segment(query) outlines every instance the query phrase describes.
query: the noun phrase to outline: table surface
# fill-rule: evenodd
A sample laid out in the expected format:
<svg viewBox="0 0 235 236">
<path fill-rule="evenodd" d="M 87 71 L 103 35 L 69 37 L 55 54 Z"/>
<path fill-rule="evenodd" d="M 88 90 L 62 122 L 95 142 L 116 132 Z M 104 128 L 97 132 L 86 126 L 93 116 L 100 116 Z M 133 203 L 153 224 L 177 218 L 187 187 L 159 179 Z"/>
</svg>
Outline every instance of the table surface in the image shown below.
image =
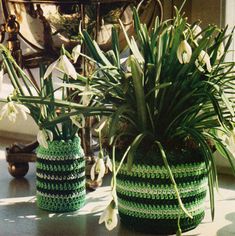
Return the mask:
<svg viewBox="0 0 235 236">
<path fill-rule="evenodd" d="M 130 231 L 120 224 L 111 232 L 107 231 L 104 224 L 100 225 L 98 223 L 99 217 L 103 210 L 109 202 L 110 189 L 108 185 L 111 178 L 107 176 L 102 187 L 98 188 L 96 191 L 87 193 L 86 198 L 86 203 L 84 207 L 78 211 L 71 213 L 56 214 L 47 212 L 39 209 L 36 205 L 35 192 L 36 192 L 35 183 L 35 163 L 30 163 L 30 169 L 25 178 L 19 179 L 15 179 L 8 174 L 7 167 L 7 163 L 5 159 L 5 147 L 11 143 L 11 140 L 0 139 L 0 236 L 92 236 L 103 236 L 107 235 L 134 236 L 148 235 Z M 235 235 L 235 177 L 227 175 L 221 175 L 219 178 L 219 192 L 216 196 L 216 213 L 214 222 L 211 221 L 209 205 L 209 200 L 206 201 L 206 216 L 202 223 L 195 229 L 183 234 L 186 236 L 230 236 Z"/>
</svg>

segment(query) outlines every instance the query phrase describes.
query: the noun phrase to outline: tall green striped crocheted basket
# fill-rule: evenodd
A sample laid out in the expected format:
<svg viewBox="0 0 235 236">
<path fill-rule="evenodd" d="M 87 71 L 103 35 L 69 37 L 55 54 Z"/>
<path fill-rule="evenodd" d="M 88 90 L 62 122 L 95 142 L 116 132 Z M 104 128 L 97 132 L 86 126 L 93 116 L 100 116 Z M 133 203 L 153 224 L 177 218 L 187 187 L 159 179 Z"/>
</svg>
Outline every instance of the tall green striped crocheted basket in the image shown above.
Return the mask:
<svg viewBox="0 0 235 236">
<path fill-rule="evenodd" d="M 181 198 L 184 205 L 193 218 L 189 218 L 179 207 L 178 201 L 172 184 L 169 177 L 167 170 L 162 162 L 160 155 L 152 154 L 145 156 L 142 154 L 138 153 L 137 164 L 133 165 L 131 172 L 127 170 L 127 164 L 123 164 L 117 176 L 117 190 L 119 215 L 123 224 L 135 231 L 141 231 L 146 233 L 165 234 L 173 234 L 177 232 L 178 228 L 178 220 L 180 215 L 180 225 L 182 232 L 188 231 L 194 228 L 201 222 L 204 217 L 204 205 L 207 189 L 207 171 L 205 163 L 202 159 L 200 154 L 186 151 L 175 155 L 171 153 L 167 154 L 168 161 L 178 187 Z M 148 163 L 143 163 L 143 160 Z"/>
<path fill-rule="evenodd" d="M 80 138 L 76 137 L 74 140 L 64 141 L 53 141 L 48 143 L 48 149 L 41 146 L 37 149 L 36 176 L 36 186 L 37 192 L 36 194 L 37 204 L 39 208 L 53 212 L 68 212 L 77 210 L 83 206 L 85 202 L 85 166 L 84 153 L 81 147 Z"/>
</svg>

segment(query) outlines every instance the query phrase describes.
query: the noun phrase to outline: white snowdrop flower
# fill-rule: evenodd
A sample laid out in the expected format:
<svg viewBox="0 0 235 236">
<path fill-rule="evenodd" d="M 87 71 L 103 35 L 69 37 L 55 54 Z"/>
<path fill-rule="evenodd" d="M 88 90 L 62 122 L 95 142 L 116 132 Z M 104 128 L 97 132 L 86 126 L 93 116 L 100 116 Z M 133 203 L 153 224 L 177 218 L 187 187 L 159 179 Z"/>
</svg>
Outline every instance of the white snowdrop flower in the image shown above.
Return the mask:
<svg viewBox="0 0 235 236">
<path fill-rule="evenodd" d="M 49 130 L 45 129 L 41 129 L 41 131 L 40 129 L 37 135 L 37 140 L 39 144 L 43 147 L 47 149 L 48 147 L 48 140 L 51 141 L 53 141 L 53 133 Z"/>
<path fill-rule="evenodd" d="M 113 167 L 111 159 L 110 160 L 109 156 L 107 156 L 106 163 L 106 165 L 111 172 L 112 172 L 112 169 Z"/>
<path fill-rule="evenodd" d="M 25 106 L 21 104 L 17 104 L 16 102 L 11 101 L 7 103 L 2 107 L 2 108 L 0 112 L 0 120 L 4 118 L 2 117 L 7 117 L 11 122 L 15 123 L 17 115 L 20 113 L 24 119 L 25 120 L 27 120 L 27 112 L 29 115 L 30 111 L 26 106 Z"/>
<path fill-rule="evenodd" d="M 204 69 L 202 68 L 205 64 L 206 65 L 207 71 L 210 72 L 211 72 L 212 68 L 211 66 L 210 59 L 209 55 L 203 50 L 202 50 L 199 55 L 198 58 L 198 59 L 195 64 L 196 64 L 196 65 L 201 72 Z"/>
<path fill-rule="evenodd" d="M 88 106 L 90 102 L 91 97 L 94 93 L 91 88 L 90 85 L 86 84 L 86 85 L 83 91 L 78 94 L 78 95 L 82 96 L 81 101 L 84 106 Z"/>
<path fill-rule="evenodd" d="M 221 131 L 219 132 L 218 130 L 218 134 L 219 136 L 223 141 L 226 146 L 227 150 L 232 154 L 235 155 L 235 129 L 234 129 L 231 131 L 226 133 Z"/>
<path fill-rule="evenodd" d="M 181 64 L 185 64 L 189 63 L 192 55 L 192 51 L 191 47 L 186 40 L 183 40 L 180 44 L 177 50 L 177 57 L 179 61 Z"/>
<path fill-rule="evenodd" d="M 44 75 L 44 79 L 45 79 L 51 74 L 54 69 L 56 69 L 63 72 L 69 76 L 76 80 L 77 78 L 77 73 L 73 65 L 67 57 L 66 55 L 61 55 L 56 61 L 49 65 Z"/>
<path fill-rule="evenodd" d="M 76 63 L 78 58 L 79 58 L 81 51 L 81 45 L 79 44 L 73 48 L 72 52 L 72 56 L 74 63 Z"/>
<path fill-rule="evenodd" d="M 116 227 L 118 222 L 117 213 L 117 209 L 116 209 L 114 201 L 111 201 L 110 203 L 105 209 L 101 215 L 99 220 L 99 224 L 103 223 L 104 221 L 106 227 L 109 231 Z"/>
<path fill-rule="evenodd" d="M 202 31 L 201 27 L 198 25 L 194 25 L 192 29 L 193 36 L 196 37 L 197 35 L 197 39 L 202 39 L 202 35 L 200 34 Z"/>
<path fill-rule="evenodd" d="M 104 177 L 106 168 L 105 169 L 105 164 L 103 158 L 97 158 L 97 159 L 91 168 L 90 174 L 91 176 L 91 180 L 95 180 L 95 174 L 98 174 L 97 182 L 98 180 L 98 182 Z"/>
</svg>

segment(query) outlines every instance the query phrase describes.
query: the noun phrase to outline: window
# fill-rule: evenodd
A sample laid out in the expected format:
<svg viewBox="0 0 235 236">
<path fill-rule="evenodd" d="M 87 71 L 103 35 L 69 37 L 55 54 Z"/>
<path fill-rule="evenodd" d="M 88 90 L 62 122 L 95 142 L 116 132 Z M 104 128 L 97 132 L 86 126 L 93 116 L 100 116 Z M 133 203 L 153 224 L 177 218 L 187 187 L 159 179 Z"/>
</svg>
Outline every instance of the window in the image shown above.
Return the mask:
<svg viewBox="0 0 235 236">
<path fill-rule="evenodd" d="M 229 25 L 229 30 L 231 31 L 235 25 L 235 15 L 234 11 L 235 7 L 235 1 L 233 0 L 225 0 L 225 9 L 224 13 L 225 25 Z M 228 61 L 235 60 L 235 52 L 234 54 L 235 46 L 235 40 L 233 40 L 233 45 L 232 43 L 230 50 L 231 50 L 231 54 L 230 52 L 227 59 L 230 60 Z M 235 37 L 235 32 L 234 34 L 233 32 L 234 36 L 232 37 Z"/>
</svg>

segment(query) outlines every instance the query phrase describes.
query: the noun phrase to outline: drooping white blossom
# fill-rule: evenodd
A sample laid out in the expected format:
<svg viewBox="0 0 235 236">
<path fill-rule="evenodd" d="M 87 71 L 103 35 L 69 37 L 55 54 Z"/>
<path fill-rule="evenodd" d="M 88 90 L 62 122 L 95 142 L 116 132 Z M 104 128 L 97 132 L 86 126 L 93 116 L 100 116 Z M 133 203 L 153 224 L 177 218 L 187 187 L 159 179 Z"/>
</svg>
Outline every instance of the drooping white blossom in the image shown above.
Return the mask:
<svg viewBox="0 0 235 236">
<path fill-rule="evenodd" d="M 189 63 L 192 55 L 192 51 L 191 47 L 187 41 L 185 40 L 183 40 L 180 44 L 177 50 L 177 57 L 179 61 L 181 64 L 185 64 Z"/>
<path fill-rule="evenodd" d="M 105 116 L 101 117 L 101 118 L 97 125 L 96 125 L 94 130 L 96 130 L 94 131 L 98 133 L 102 132 L 102 131 L 105 126 L 107 122 L 107 117 L 103 117 Z"/>
<path fill-rule="evenodd" d="M 79 44 L 73 48 L 72 52 L 72 56 L 74 63 L 76 63 L 78 58 L 79 58 L 81 51 L 81 44 Z"/>
<path fill-rule="evenodd" d="M 202 31 L 201 27 L 198 25 L 194 25 L 192 29 L 193 36 L 198 38 L 195 39 L 199 39 L 197 40 L 202 39 L 202 35 L 200 34 Z"/>
<path fill-rule="evenodd" d="M 86 84 L 88 85 L 86 85 L 84 90 L 78 94 L 78 95 L 82 96 L 81 101 L 84 106 L 88 106 L 90 102 L 91 97 L 94 93 L 91 88 L 90 85 Z"/>
<path fill-rule="evenodd" d="M 105 163 L 109 170 L 112 172 L 112 169 L 113 167 L 111 159 L 110 160 L 109 156 L 107 156 L 106 163 Z"/>
<path fill-rule="evenodd" d="M 0 120 L 4 118 L 2 117 L 6 117 L 10 120 L 8 121 L 15 123 L 18 114 L 19 114 L 25 119 L 23 120 L 27 120 L 27 112 L 29 115 L 30 111 L 26 106 L 25 106 L 21 104 L 16 103 L 16 102 L 11 101 L 7 103 L 2 107 L 2 108 L 0 112 Z"/>
<path fill-rule="evenodd" d="M 53 133 L 49 130 L 45 129 L 41 129 L 41 131 L 40 129 L 37 135 L 37 140 L 39 144 L 40 145 L 45 148 L 47 149 L 48 147 L 48 140 L 51 141 L 53 140 Z"/>
<path fill-rule="evenodd" d="M 114 201 L 112 200 L 109 204 L 105 209 L 101 215 L 99 220 L 99 224 L 103 223 L 104 221 L 106 227 L 109 231 L 116 227 L 118 222 L 117 213 L 116 205 Z"/>
<path fill-rule="evenodd" d="M 226 132 L 222 132 L 218 133 L 219 137 L 223 140 L 224 144 L 225 144 L 228 151 L 235 156 L 235 129 L 233 129 L 233 130 L 228 133 L 229 132 L 224 133 Z"/>
<path fill-rule="evenodd" d="M 211 73 L 212 69 L 210 61 L 210 58 L 208 54 L 203 50 L 202 50 L 199 55 L 198 58 L 195 63 L 196 65 L 200 71 L 204 71 L 203 66 L 205 66 L 206 64 L 206 68 L 209 73 L 210 71 Z"/>
<path fill-rule="evenodd" d="M 61 55 L 56 61 L 49 65 L 44 75 L 44 79 L 45 79 L 51 74 L 54 69 L 56 69 L 63 72 L 69 76 L 76 80 L 77 78 L 77 73 L 73 65 L 67 57 L 66 55 Z"/>
<path fill-rule="evenodd" d="M 95 180 L 95 174 L 98 174 L 97 180 L 98 182 L 101 181 L 105 174 L 105 170 L 106 170 L 105 164 L 103 158 L 97 158 L 95 162 L 91 168 L 90 174 L 91 176 L 91 180 Z"/>
</svg>

